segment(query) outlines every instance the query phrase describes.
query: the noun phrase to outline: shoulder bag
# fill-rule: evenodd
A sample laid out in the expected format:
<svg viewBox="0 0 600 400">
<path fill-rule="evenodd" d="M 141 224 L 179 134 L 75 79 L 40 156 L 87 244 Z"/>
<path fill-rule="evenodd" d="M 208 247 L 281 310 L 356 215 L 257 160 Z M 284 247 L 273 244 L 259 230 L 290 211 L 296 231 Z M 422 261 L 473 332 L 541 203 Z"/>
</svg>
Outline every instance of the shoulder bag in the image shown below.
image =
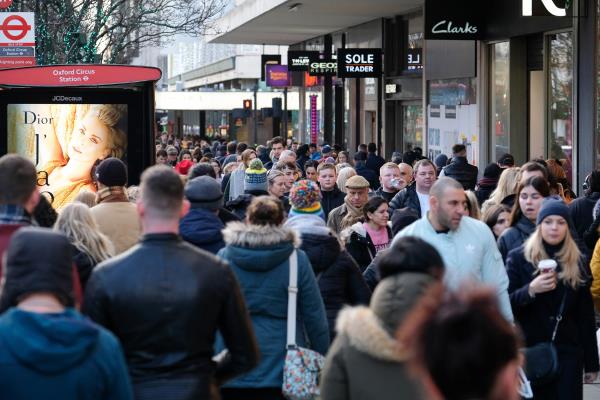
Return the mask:
<svg viewBox="0 0 600 400">
<path fill-rule="evenodd" d="M 539 343 L 533 346 L 525 348 L 523 352 L 525 359 L 525 372 L 528 379 L 534 388 L 548 383 L 554 380 L 557 376 L 559 372 L 559 362 L 556 348 L 554 344 L 559 325 L 563 317 L 563 313 L 568 289 L 565 288 L 565 292 L 562 298 L 554 327 L 550 341 Z"/>
<path fill-rule="evenodd" d="M 284 365 L 282 393 L 288 400 L 311 400 L 316 398 L 320 394 L 319 387 L 319 376 L 324 364 L 324 357 L 315 351 L 297 346 L 296 341 L 296 330 L 298 265 L 298 260 L 296 251 L 294 250 L 289 258 L 290 272 L 288 291 L 287 336 L 287 351 Z"/>
</svg>

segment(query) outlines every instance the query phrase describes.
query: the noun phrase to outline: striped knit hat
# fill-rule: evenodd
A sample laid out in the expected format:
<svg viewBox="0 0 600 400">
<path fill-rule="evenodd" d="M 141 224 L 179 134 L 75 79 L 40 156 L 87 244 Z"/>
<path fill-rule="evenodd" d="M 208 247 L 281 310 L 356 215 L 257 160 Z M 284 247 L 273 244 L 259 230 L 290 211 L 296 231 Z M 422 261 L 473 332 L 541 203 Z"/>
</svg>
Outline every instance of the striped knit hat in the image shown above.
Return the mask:
<svg viewBox="0 0 600 400">
<path fill-rule="evenodd" d="M 261 160 L 257 158 L 251 161 L 248 168 L 245 171 L 244 191 L 263 191 L 267 193 L 268 189 L 267 170 L 265 169 Z"/>
<path fill-rule="evenodd" d="M 319 187 L 315 182 L 308 180 L 301 180 L 296 182 L 295 182 L 291 189 L 289 196 L 290 203 L 292 207 L 291 211 L 295 214 L 323 214 L 322 208 L 320 203 L 322 196 Z"/>
</svg>

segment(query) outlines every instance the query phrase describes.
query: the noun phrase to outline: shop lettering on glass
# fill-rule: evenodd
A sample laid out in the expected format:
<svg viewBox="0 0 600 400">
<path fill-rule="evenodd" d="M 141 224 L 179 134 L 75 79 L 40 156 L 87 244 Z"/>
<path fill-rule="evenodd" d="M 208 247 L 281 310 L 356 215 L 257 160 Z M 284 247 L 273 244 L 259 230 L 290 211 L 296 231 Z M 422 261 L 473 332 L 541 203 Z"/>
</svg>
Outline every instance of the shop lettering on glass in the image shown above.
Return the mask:
<svg viewBox="0 0 600 400">
<path fill-rule="evenodd" d="M 337 62 L 333 60 L 320 60 L 316 61 L 310 62 L 309 75 L 314 76 L 334 76 L 338 74 Z"/>
<path fill-rule="evenodd" d="M 546 16 L 565 17 L 567 16 L 567 12 L 570 8 L 572 4 L 572 0 L 522 0 L 522 16 Z"/>
<path fill-rule="evenodd" d="M 475 34 L 479 31 L 477 26 L 471 25 L 468 21 L 463 25 L 456 25 L 455 22 L 443 20 L 434 25 L 432 32 L 434 34 Z"/>
</svg>

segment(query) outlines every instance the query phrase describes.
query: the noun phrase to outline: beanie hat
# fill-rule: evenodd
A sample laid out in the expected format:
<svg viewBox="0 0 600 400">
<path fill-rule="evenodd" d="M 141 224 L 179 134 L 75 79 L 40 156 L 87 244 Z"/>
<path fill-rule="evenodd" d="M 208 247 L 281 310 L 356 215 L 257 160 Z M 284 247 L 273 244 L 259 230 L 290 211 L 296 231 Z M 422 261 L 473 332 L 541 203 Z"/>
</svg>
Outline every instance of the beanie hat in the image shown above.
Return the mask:
<svg viewBox="0 0 600 400">
<path fill-rule="evenodd" d="M 290 191 L 289 197 L 290 203 L 293 209 L 302 213 L 308 213 L 315 214 L 321 212 L 321 206 L 320 202 L 322 197 L 319 187 L 315 182 L 305 179 L 294 183 Z"/>
<path fill-rule="evenodd" d="M 327 154 L 331 153 L 332 149 L 329 145 L 324 145 L 321 150 L 322 155 L 323 154 Z"/>
<path fill-rule="evenodd" d="M 194 163 L 190 160 L 183 160 L 176 164 L 175 170 L 180 174 L 183 175 L 187 175 L 189 171 L 194 165 Z"/>
<path fill-rule="evenodd" d="M 0 311 L 4 312 L 9 308 L 17 305 L 18 299 L 24 295 L 32 293 L 47 292 L 55 294 L 66 307 L 73 307 L 73 293 L 72 246 L 65 235 L 47 228 L 25 227 L 18 230 L 12 237 L 6 253 L 6 279 L 0 302 Z"/>
<path fill-rule="evenodd" d="M 491 163 L 485 168 L 483 176 L 486 178 L 494 179 L 499 180 L 500 176 L 503 171 L 496 163 Z"/>
<path fill-rule="evenodd" d="M 256 158 L 250 162 L 249 167 L 245 171 L 244 191 L 263 191 L 267 193 L 268 189 L 267 170 L 265 169 L 261 160 Z"/>
<path fill-rule="evenodd" d="M 212 177 L 205 175 L 194 178 L 186 183 L 184 194 L 186 198 L 190 203 L 192 208 L 199 208 L 211 210 L 217 210 L 223 206 L 223 194 L 219 183 Z"/>
<path fill-rule="evenodd" d="M 440 169 L 446 166 L 448 161 L 448 156 L 442 153 L 443 154 L 439 154 L 435 159 L 434 163 L 437 168 Z"/>
<path fill-rule="evenodd" d="M 124 162 L 119 159 L 114 157 L 110 157 L 102 161 L 97 167 L 95 173 L 98 182 L 108 187 L 122 186 L 126 186 L 128 178 L 127 172 L 127 168 Z"/>
<path fill-rule="evenodd" d="M 369 182 L 363 177 L 359 175 L 356 175 L 351 177 L 346 181 L 345 188 L 348 189 L 356 189 L 369 188 L 370 186 Z"/>
<path fill-rule="evenodd" d="M 555 197 L 548 197 L 543 200 L 539 213 L 537 217 L 536 224 L 537 225 L 541 224 L 546 217 L 554 215 L 563 217 L 566 220 L 570 227 L 573 227 L 573 225 L 568 208 L 562 199 Z"/>
</svg>

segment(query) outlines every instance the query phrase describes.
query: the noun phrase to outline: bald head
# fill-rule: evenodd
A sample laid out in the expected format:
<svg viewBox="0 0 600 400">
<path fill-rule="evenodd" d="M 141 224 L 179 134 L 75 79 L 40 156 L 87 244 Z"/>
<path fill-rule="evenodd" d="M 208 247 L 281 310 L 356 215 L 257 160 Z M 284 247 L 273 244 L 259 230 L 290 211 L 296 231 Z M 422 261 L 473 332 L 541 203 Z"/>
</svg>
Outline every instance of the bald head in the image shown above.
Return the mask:
<svg viewBox="0 0 600 400">
<path fill-rule="evenodd" d="M 435 197 L 439 199 L 443 198 L 445 193 L 447 189 L 455 189 L 464 191 L 463 186 L 459 182 L 452 178 L 446 177 L 440 177 L 434 184 L 431 188 L 430 195 Z"/>
</svg>

